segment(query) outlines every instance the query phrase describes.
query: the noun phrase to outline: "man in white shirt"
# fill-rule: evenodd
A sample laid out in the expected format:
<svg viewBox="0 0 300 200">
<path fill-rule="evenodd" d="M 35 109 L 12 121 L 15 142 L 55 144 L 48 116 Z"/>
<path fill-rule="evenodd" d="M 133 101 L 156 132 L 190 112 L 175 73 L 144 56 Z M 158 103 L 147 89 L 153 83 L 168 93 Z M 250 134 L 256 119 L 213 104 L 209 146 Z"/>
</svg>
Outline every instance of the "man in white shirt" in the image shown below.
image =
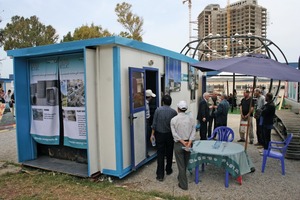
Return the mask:
<svg viewBox="0 0 300 200">
<path fill-rule="evenodd" d="M 178 185 L 181 189 L 186 190 L 188 189 L 188 183 L 186 173 L 188 163 L 190 155 L 190 149 L 192 145 L 192 143 L 195 138 L 195 124 L 194 120 L 190 116 L 185 113 L 188 107 L 186 102 L 184 101 L 180 101 L 177 105 L 177 107 L 178 115 L 171 119 L 171 129 L 174 140 L 174 151 L 177 165 L 179 173 L 178 175 L 178 179 L 179 183 Z"/>
</svg>

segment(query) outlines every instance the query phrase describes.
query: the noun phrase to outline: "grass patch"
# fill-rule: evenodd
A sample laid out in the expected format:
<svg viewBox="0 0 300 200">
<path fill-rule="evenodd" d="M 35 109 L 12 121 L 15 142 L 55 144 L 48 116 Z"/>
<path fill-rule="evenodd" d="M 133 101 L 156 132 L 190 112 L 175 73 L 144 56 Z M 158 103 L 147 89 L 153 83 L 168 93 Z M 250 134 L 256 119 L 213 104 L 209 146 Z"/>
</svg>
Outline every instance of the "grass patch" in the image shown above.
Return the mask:
<svg viewBox="0 0 300 200">
<path fill-rule="evenodd" d="M 230 106 L 228 113 L 229 114 L 240 114 L 240 109 L 238 108 L 233 108 L 233 111 L 231 107 Z"/>
<path fill-rule="evenodd" d="M 164 194 L 160 192 L 143 192 L 126 188 L 107 181 L 98 182 L 89 178 L 86 179 L 58 173 L 54 172 L 48 172 L 24 167 L 21 173 L 10 174 L 10 173 L 0 176 L 0 199 L 20 199 L 24 200 L 47 199 L 70 199 L 74 200 L 81 199 L 92 199 L 115 200 L 120 199 L 124 200 L 155 199 L 163 199 L 186 200 L 191 199 L 188 197 L 175 197 L 168 194 Z"/>
</svg>

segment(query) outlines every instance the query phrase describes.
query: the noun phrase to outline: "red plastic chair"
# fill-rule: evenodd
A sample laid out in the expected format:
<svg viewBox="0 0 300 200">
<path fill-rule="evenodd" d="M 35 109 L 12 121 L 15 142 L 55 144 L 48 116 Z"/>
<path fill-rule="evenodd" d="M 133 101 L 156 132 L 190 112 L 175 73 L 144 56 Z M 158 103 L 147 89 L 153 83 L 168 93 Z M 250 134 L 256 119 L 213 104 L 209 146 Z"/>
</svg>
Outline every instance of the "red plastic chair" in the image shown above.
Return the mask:
<svg viewBox="0 0 300 200">
<path fill-rule="evenodd" d="M 282 175 L 285 175 L 285 165 L 284 161 L 286 152 L 286 150 L 293 136 L 293 134 L 289 134 L 287 138 L 282 142 L 276 141 L 270 141 L 269 144 L 268 150 L 264 150 L 263 156 L 262 169 L 262 173 L 264 173 L 265 168 L 267 159 L 268 157 L 276 159 L 278 159 L 281 161 Z"/>
</svg>

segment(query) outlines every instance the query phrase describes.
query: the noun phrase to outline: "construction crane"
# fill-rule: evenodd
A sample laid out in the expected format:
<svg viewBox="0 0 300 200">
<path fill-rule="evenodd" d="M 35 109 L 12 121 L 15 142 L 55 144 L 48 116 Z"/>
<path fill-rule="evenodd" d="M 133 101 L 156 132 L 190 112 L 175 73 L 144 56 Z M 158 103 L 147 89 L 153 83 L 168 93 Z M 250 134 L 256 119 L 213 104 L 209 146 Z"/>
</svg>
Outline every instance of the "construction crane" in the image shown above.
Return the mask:
<svg viewBox="0 0 300 200">
<path fill-rule="evenodd" d="M 192 24 L 191 15 L 192 1 L 190 0 L 183 0 L 182 4 L 183 3 L 184 5 L 187 1 L 188 2 L 189 16 L 189 42 L 191 42 L 192 34 L 191 36 L 192 32 L 192 29 L 191 22 Z"/>
</svg>

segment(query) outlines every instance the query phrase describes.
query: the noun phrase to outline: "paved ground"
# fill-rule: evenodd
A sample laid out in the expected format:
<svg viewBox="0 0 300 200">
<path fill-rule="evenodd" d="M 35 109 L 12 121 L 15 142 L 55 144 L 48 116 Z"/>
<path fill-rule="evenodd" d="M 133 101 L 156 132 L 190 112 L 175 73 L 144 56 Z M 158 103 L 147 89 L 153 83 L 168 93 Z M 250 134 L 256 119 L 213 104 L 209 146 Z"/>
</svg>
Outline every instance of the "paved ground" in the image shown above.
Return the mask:
<svg viewBox="0 0 300 200">
<path fill-rule="evenodd" d="M 12 128 L 1 130 L 0 131 L 0 161 L 2 161 L 17 162 L 17 158 L 16 141 L 16 135 L 15 128 L 12 127 Z"/>
<path fill-rule="evenodd" d="M 167 176 L 163 182 L 158 182 L 155 178 L 156 164 L 156 160 L 144 166 L 136 172 L 131 174 L 120 181 L 114 181 L 118 184 L 135 190 L 148 191 L 159 191 L 168 193 L 175 196 L 182 195 L 186 195 L 190 196 L 194 199 L 260 199 L 268 199 L 272 200 L 279 199 L 299 199 L 300 195 L 300 160 L 285 160 L 286 170 L 286 175 L 282 177 L 280 162 L 277 160 L 272 159 L 268 160 L 265 173 L 261 173 L 262 156 L 260 156 L 257 148 L 253 145 L 248 145 L 247 152 L 255 166 L 256 170 L 254 173 L 250 173 L 243 176 L 243 182 L 240 186 L 235 180 L 230 179 L 228 188 L 224 188 L 224 170 L 210 165 L 205 168 L 205 172 L 201 176 L 201 181 L 197 186 L 194 182 L 194 175 L 188 175 L 189 185 L 189 191 L 184 191 L 178 188 L 177 175 L 178 172 L 176 162 L 173 166 L 173 174 Z M 229 115 L 228 126 L 234 130 L 235 134 L 235 143 L 239 138 L 238 130 L 239 124 L 239 115 Z M 272 140 L 279 140 L 279 138 L 273 131 L 272 136 Z"/>
<path fill-rule="evenodd" d="M 281 176 L 281 169 L 279 161 L 272 159 L 268 160 L 265 173 L 261 173 L 261 166 L 262 158 L 259 154 L 257 148 L 253 145 L 248 145 L 247 153 L 256 167 L 256 172 L 244 175 L 243 178 L 243 184 L 239 185 L 235 180 L 231 179 L 229 181 L 229 188 L 224 188 L 224 170 L 210 165 L 206 167 L 205 172 L 201 176 L 201 182 L 197 185 L 193 182 L 194 176 L 190 175 L 188 176 L 189 182 L 189 191 L 184 191 L 178 188 L 177 173 L 178 173 L 176 163 L 174 163 L 173 168 L 174 172 L 169 177 L 168 175 L 162 183 L 155 180 L 156 160 L 144 166 L 128 176 L 121 180 L 114 180 L 115 184 L 130 189 L 142 191 L 155 191 L 167 193 L 175 196 L 184 195 L 190 196 L 194 199 L 268 199 L 272 200 L 279 199 L 299 199 L 300 195 L 300 160 L 290 160 L 286 159 L 286 176 Z M 2 161 L 18 162 L 17 161 L 15 129 L 0 130 L 0 170 Z M 239 121 L 239 115 L 229 115 L 229 120 L 228 125 L 235 131 L 235 141 L 239 139 L 238 131 Z M 278 136 L 274 133 L 272 135 L 272 140 L 278 140 Z"/>
</svg>

